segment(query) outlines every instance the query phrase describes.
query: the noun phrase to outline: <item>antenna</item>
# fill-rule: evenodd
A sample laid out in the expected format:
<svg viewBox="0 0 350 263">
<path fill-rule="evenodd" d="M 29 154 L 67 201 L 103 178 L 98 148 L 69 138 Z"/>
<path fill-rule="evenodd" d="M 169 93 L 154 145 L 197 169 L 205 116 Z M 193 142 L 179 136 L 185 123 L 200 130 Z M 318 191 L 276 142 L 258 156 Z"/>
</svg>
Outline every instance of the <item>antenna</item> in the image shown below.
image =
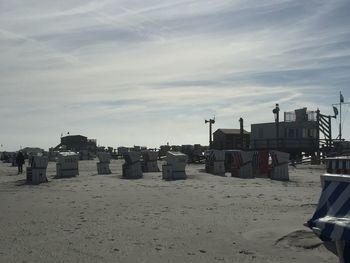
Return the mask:
<svg viewBox="0 0 350 263">
<path fill-rule="evenodd" d="M 212 126 L 215 122 L 215 114 L 213 119 L 205 120 L 205 123 L 209 123 L 209 149 L 213 148 L 212 147 Z"/>
<path fill-rule="evenodd" d="M 244 121 L 242 117 L 241 116 L 239 120 L 240 126 L 240 139 L 241 149 L 244 149 Z"/>
<path fill-rule="evenodd" d="M 272 111 L 273 115 L 274 114 L 276 129 L 276 146 L 278 149 L 279 143 L 279 114 L 280 110 L 278 102 L 277 104 L 276 102 L 275 107 Z"/>
</svg>

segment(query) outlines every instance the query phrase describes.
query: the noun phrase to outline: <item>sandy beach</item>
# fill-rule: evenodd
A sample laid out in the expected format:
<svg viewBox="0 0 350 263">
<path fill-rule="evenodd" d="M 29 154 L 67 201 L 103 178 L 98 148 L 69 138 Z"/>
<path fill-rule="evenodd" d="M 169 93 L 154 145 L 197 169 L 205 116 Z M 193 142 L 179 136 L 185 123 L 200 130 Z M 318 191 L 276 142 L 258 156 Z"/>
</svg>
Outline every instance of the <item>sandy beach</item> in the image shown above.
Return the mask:
<svg viewBox="0 0 350 263">
<path fill-rule="evenodd" d="M 112 175 L 97 175 L 96 161 L 79 161 L 80 174 L 77 178 L 55 179 L 55 162 L 50 162 L 48 168 L 48 182 L 40 185 L 29 185 L 25 183 L 25 173 L 17 176 L 17 168 L 4 163 L 0 163 L 0 262 L 197 262 L 337 262 L 337 257 L 330 253 L 311 232 L 302 225 L 313 215 L 321 192 L 319 176 L 326 170 L 321 166 L 300 166 L 296 168 L 290 167 L 290 182 L 273 181 L 265 178 L 243 179 L 210 175 L 204 172 L 204 165 L 188 165 L 186 169 L 189 179 L 180 181 L 163 181 L 160 173 L 145 173 L 144 178 L 136 180 L 127 180 L 121 178 L 123 160 L 112 160 L 111 165 Z"/>
</svg>

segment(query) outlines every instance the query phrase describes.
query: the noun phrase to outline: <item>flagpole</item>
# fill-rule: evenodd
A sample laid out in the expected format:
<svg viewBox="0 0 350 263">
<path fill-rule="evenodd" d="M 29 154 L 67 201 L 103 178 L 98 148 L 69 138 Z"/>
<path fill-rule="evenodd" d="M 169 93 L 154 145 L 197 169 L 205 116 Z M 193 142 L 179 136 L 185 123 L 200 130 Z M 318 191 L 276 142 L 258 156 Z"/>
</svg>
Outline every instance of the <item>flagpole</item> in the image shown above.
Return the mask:
<svg viewBox="0 0 350 263">
<path fill-rule="evenodd" d="M 334 112 L 335 114 L 334 118 L 337 118 L 338 113 L 339 115 L 339 120 L 340 118 L 339 125 L 339 134 L 336 139 L 338 139 L 340 142 L 342 139 L 342 106 L 343 104 L 348 105 L 350 104 L 350 102 L 344 102 L 344 98 L 340 90 L 339 95 L 340 95 L 339 102 L 340 103 L 332 104 L 332 105 L 334 108 Z M 336 107 L 334 107 L 335 106 L 339 106 L 339 113 Z"/>
<path fill-rule="evenodd" d="M 342 95 L 340 90 L 340 115 L 339 130 L 339 139 L 341 142 L 342 136 L 342 129 L 341 131 L 342 127 L 341 125 L 342 121 Z"/>
</svg>

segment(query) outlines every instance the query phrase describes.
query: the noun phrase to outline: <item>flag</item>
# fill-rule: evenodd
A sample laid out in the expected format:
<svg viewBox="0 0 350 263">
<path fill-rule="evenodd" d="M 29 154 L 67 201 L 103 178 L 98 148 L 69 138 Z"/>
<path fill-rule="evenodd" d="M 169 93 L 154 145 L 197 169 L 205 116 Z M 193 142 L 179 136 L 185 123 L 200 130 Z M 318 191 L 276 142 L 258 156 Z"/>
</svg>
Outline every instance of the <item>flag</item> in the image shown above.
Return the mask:
<svg viewBox="0 0 350 263">
<path fill-rule="evenodd" d="M 340 92 L 340 103 L 344 103 L 344 98 L 342 94 Z"/>
<path fill-rule="evenodd" d="M 334 106 L 333 105 L 333 110 L 336 117 L 338 114 L 338 109 Z"/>
</svg>

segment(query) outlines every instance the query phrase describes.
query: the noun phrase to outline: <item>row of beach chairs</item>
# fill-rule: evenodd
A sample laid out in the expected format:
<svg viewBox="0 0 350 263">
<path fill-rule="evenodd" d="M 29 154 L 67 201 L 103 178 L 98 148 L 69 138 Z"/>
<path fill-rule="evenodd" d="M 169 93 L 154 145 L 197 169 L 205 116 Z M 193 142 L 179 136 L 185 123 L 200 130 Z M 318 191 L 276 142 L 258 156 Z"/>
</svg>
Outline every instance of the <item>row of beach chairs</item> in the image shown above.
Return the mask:
<svg viewBox="0 0 350 263">
<path fill-rule="evenodd" d="M 288 154 L 276 151 L 262 151 L 248 152 L 237 150 L 223 151 L 215 150 L 206 151 L 206 172 L 218 175 L 225 175 L 226 172 L 230 172 L 232 176 L 243 178 L 250 178 L 262 176 L 266 177 L 269 175 L 271 179 L 284 180 L 289 180 L 288 167 Z M 144 172 L 159 172 L 157 161 L 158 156 L 157 152 L 151 151 L 147 151 L 139 152 L 131 151 L 124 154 L 125 163 L 123 164 L 122 171 L 123 177 L 132 179 L 141 178 Z M 165 158 L 166 164 L 163 165 L 162 173 L 163 179 L 167 180 L 186 179 L 185 169 L 187 162 L 187 156 L 179 152 L 168 152 Z M 62 152 L 57 156 L 56 169 L 56 177 L 71 177 L 79 174 L 78 161 L 79 163 L 79 154 L 72 152 Z M 47 181 L 46 172 L 48 161 L 47 157 L 43 156 L 32 156 L 31 167 L 27 167 L 27 181 L 36 184 Z M 97 170 L 98 174 L 110 174 L 111 171 L 109 167 L 111 158 L 110 154 L 106 152 L 99 152 L 97 156 L 99 160 L 97 164 Z"/>
<path fill-rule="evenodd" d="M 217 175 L 223 176 L 228 172 L 234 177 L 246 178 L 263 177 L 269 177 L 275 180 L 289 180 L 288 164 L 289 160 L 289 155 L 290 154 L 278 151 L 253 151 L 231 150 L 210 150 L 205 153 L 206 159 L 205 168 L 206 166 L 206 172 Z"/>
<path fill-rule="evenodd" d="M 142 152 L 142 160 L 140 160 L 140 152 L 128 152 L 124 154 L 125 163 L 123 165 L 122 170 L 123 170 L 122 174 L 124 178 L 133 179 L 141 178 L 143 176 L 143 172 L 159 172 L 157 161 L 158 156 L 157 152 L 147 151 Z M 187 177 L 185 169 L 187 162 L 187 155 L 179 152 L 172 152 L 168 151 L 165 158 L 166 163 L 162 167 L 162 176 L 164 180 L 169 180 L 186 179 Z"/>
<path fill-rule="evenodd" d="M 152 172 L 159 172 L 157 160 L 158 158 L 158 153 L 153 151 L 143 151 L 140 156 L 140 152 L 132 151 L 124 154 L 125 162 L 122 167 L 122 174 L 124 178 L 132 179 L 143 178 L 143 173 Z M 185 169 L 187 162 L 187 157 L 185 154 L 178 152 L 168 152 L 162 169 L 163 179 L 167 180 L 186 179 Z M 79 154 L 72 152 L 62 152 L 57 156 L 56 169 L 56 178 L 70 177 L 79 175 L 79 169 L 78 165 L 79 161 Z M 46 171 L 48 163 L 48 158 L 45 156 L 32 156 L 29 162 L 29 167 L 27 167 L 27 182 L 37 184 L 47 182 Z M 99 160 L 97 164 L 97 170 L 98 174 L 111 174 L 110 166 L 109 168 L 111 158 L 110 154 L 106 152 L 98 152 L 97 156 Z"/>
</svg>

